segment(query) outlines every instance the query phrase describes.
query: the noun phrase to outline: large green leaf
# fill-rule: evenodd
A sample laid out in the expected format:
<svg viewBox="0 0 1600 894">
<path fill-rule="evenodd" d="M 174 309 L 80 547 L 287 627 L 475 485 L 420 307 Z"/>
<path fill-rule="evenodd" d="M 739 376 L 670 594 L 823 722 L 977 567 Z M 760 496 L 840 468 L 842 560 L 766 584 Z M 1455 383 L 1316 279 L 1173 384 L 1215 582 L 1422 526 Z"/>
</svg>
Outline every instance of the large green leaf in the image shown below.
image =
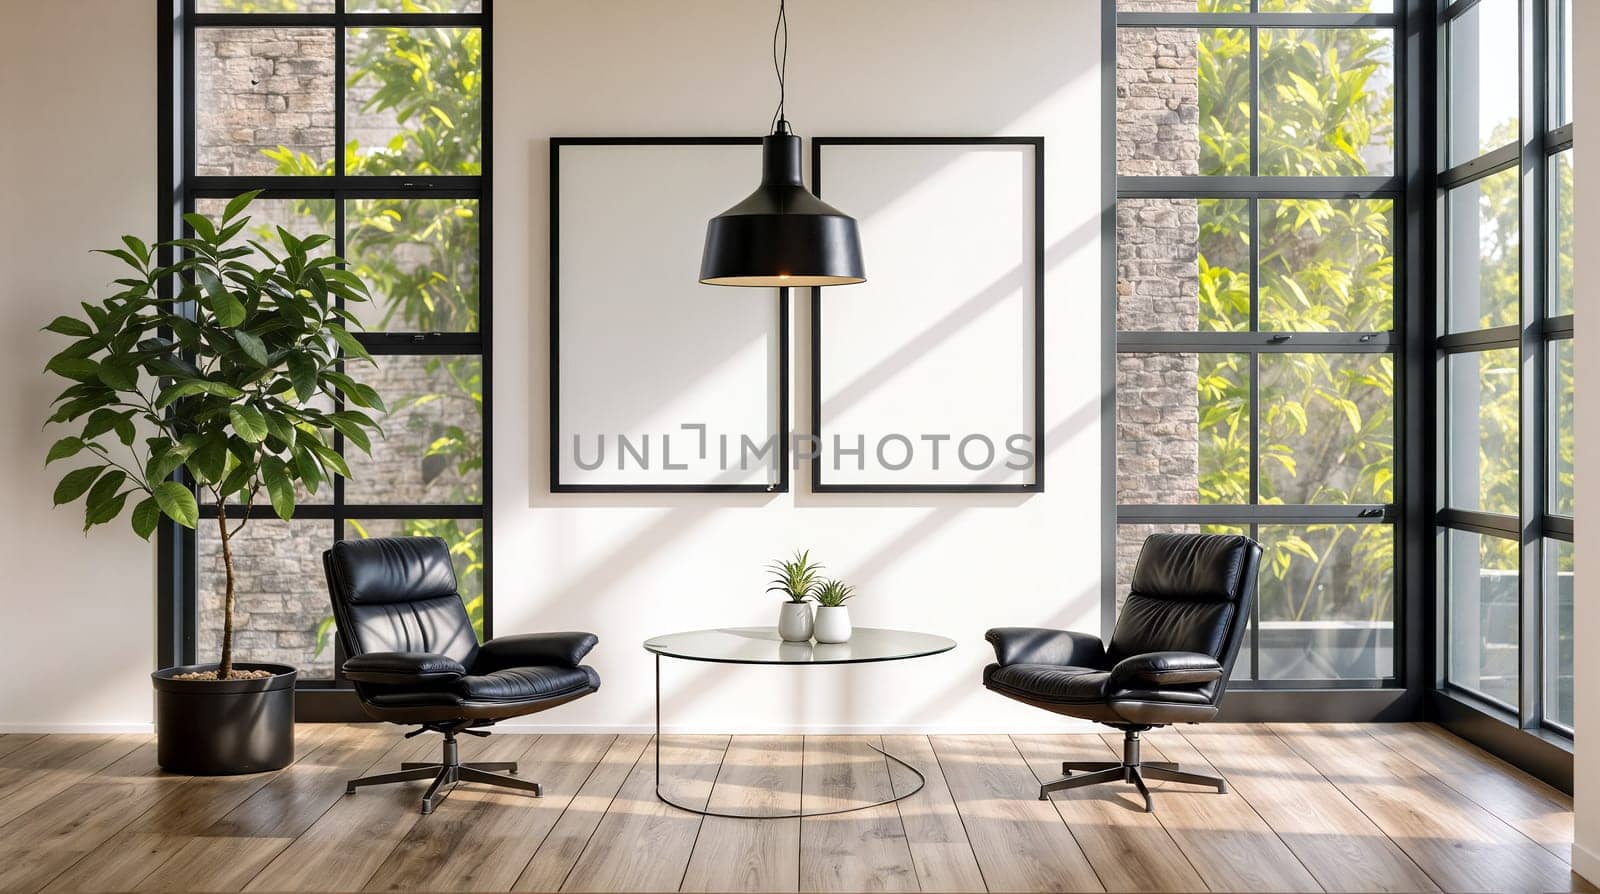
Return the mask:
<svg viewBox="0 0 1600 894">
<path fill-rule="evenodd" d="M 134 391 L 138 389 L 138 368 L 134 363 L 118 359 L 111 359 L 101 364 L 96 373 L 100 382 L 119 391 Z"/>
<path fill-rule="evenodd" d="M 75 318 L 63 315 L 55 318 L 51 323 L 44 327 L 44 331 L 75 337 L 87 337 L 93 335 L 94 329 L 87 323 Z"/>
<path fill-rule="evenodd" d="M 263 341 L 255 335 L 242 329 L 234 331 L 234 337 L 239 346 L 252 361 L 261 366 L 267 366 L 269 362 L 267 350 Z"/>
<path fill-rule="evenodd" d="M 233 218 L 247 207 L 263 190 L 256 189 L 241 194 L 228 201 L 221 219 L 225 223 L 230 222 Z"/>
<path fill-rule="evenodd" d="M 86 358 L 58 356 L 50 360 L 46 366 L 47 370 L 67 378 L 79 381 L 87 381 L 96 378 L 99 368 L 99 363 Z"/>
<path fill-rule="evenodd" d="M 302 401 L 308 400 L 317 393 L 318 365 L 308 354 L 296 351 L 288 355 L 286 362 L 291 382 L 297 397 Z"/>
<path fill-rule="evenodd" d="M 342 349 L 349 355 L 364 359 L 371 360 L 371 356 L 364 346 L 342 326 L 335 324 L 330 324 L 325 328 Z"/>
<path fill-rule="evenodd" d="M 310 493 L 315 494 L 322 479 L 322 474 L 314 453 L 311 449 L 302 446 L 294 450 L 292 462 L 294 468 Z"/>
<path fill-rule="evenodd" d="M 188 466 L 200 480 L 208 482 L 219 482 L 225 473 L 227 458 L 227 439 L 225 434 L 217 432 L 194 451 L 187 461 Z"/>
<path fill-rule="evenodd" d="M 284 463 L 275 457 L 268 457 L 262 463 L 261 468 L 262 476 L 266 486 L 271 504 L 279 518 L 288 521 L 293 517 L 295 502 L 293 483 Z"/>
<path fill-rule="evenodd" d="M 150 536 L 155 530 L 161 516 L 161 510 L 154 497 L 147 497 L 134 506 L 130 521 L 134 532 L 142 539 L 148 540 Z"/>
<path fill-rule="evenodd" d="M 329 414 L 328 418 L 332 425 L 350 441 L 367 453 L 371 452 L 371 443 L 367 432 L 361 422 L 367 418 L 362 414 L 347 412 L 338 412 Z"/>
<path fill-rule="evenodd" d="M 53 493 L 53 504 L 58 506 L 72 501 L 85 494 L 106 467 L 104 464 L 77 469 L 68 473 L 60 480 Z"/>
<path fill-rule="evenodd" d="M 46 460 L 47 465 L 59 459 L 68 458 L 77 454 L 86 447 L 86 442 L 81 438 L 74 436 L 70 436 L 58 440 L 50 447 Z"/>
<path fill-rule="evenodd" d="M 201 379 L 181 381 L 164 390 L 158 395 L 154 405 L 157 410 L 164 409 L 178 399 L 203 393 L 230 399 L 235 399 L 243 395 L 243 391 L 236 387 L 222 382 Z"/>
<path fill-rule="evenodd" d="M 186 486 L 174 481 L 167 481 L 155 486 L 153 497 L 162 512 L 180 524 L 192 529 L 198 523 L 198 508 L 194 495 Z"/>
<path fill-rule="evenodd" d="M 245 320 L 247 314 L 244 306 L 211 271 L 203 269 L 196 274 L 205 290 L 207 299 L 206 304 L 213 314 L 218 325 L 225 328 L 234 328 Z"/>
<path fill-rule="evenodd" d="M 235 432 L 239 437 L 250 443 L 260 443 L 268 436 L 268 427 L 261 411 L 251 404 L 237 404 L 229 408 L 229 417 Z"/>
</svg>

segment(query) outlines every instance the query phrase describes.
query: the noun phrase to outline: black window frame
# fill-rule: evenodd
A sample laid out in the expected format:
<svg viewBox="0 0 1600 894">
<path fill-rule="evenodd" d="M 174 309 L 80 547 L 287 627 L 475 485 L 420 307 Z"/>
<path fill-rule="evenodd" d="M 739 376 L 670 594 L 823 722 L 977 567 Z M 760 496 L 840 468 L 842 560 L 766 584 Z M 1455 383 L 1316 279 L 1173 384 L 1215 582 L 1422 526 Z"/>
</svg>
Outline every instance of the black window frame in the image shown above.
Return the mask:
<svg viewBox="0 0 1600 894">
<path fill-rule="evenodd" d="M 1551 452 L 1556 448 L 1548 377 L 1556 344 L 1573 338 L 1573 313 L 1552 315 L 1554 249 L 1551 197 L 1555 156 L 1573 147 L 1573 125 L 1554 123 L 1551 101 L 1570 88 L 1557 69 L 1564 52 L 1555 39 L 1563 0 L 1515 0 L 1518 18 L 1518 138 L 1440 172 L 1436 176 L 1436 200 L 1443 204 L 1451 191 L 1504 171 L 1518 171 L 1519 296 L 1517 324 L 1451 333 L 1444 324 L 1451 295 L 1447 264 L 1440 263 L 1437 299 L 1439 321 L 1434 345 L 1440 370 L 1455 355 L 1503 349 L 1518 351 L 1518 515 L 1455 508 L 1450 501 L 1450 470 L 1446 439 L 1451 426 L 1444 374 L 1440 373 L 1434 418 L 1440 435 L 1435 482 L 1435 523 L 1440 533 L 1436 592 L 1439 644 L 1432 701 L 1435 711 L 1455 728 L 1497 746 L 1492 748 L 1537 771 L 1550 768 L 1570 791 L 1572 728 L 1547 717 L 1547 637 L 1546 546 L 1552 541 L 1573 542 L 1572 518 L 1551 512 Z M 1465 531 L 1518 543 L 1518 704 L 1511 705 L 1450 679 L 1448 531 Z M 1441 1 L 1438 12 L 1440 141 L 1449 139 L 1449 24 L 1485 0 Z M 1450 238 L 1448 217 L 1442 216 L 1437 230 L 1442 257 Z"/>
<path fill-rule="evenodd" d="M 1431 43 L 1400 0 L 1392 13 L 1261 12 L 1259 0 L 1251 0 L 1249 12 L 1118 12 L 1116 0 L 1103 0 L 1102 227 L 1103 333 L 1101 409 L 1102 445 L 1102 626 L 1108 637 L 1117 616 L 1116 549 L 1120 524 L 1239 525 L 1254 537 L 1261 525 L 1319 523 L 1392 525 L 1395 533 L 1393 676 L 1369 679 L 1257 680 L 1259 625 L 1252 623 L 1249 673 L 1232 681 L 1225 716 L 1230 719 L 1370 720 L 1414 712 L 1420 702 L 1424 620 L 1412 595 L 1432 555 L 1419 533 L 1425 520 L 1412 511 L 1427 495 L 1418 486 L 1428 442 L 1402 423 L 1432 380 L 1419 362 L 1430 320 L 1414 312 L 1421 302 L 1407 299 L 1425 287 L 1419 262 L 1421 221 L 1416 179 L 1408 173 L 1423 168 L 1426 118 L 1418 113 L 1422 65 L 1428 64 Z M 1394 504 L 1277 505 L 1117 504 L 1116 362 L 1121 353 L 1247 353 L 1251 364 L 1251 494 L 1258 500 L 1259 356 L 1265 353 L 1388 353 L 1395 357 Z M 1116 211 L 1118 199 L 1229 198 L 1250 200 L 1252 228 L 1256 229 L 1256 201 L 1282 197 L 1393 200 L 1394 267 L 1394 328 L 1388 332 L 1286 333 L 1257 330 L 1259 276 L 1254 275 L 1258 239 L 1251 237 L 1251 332 L 1147 332 L 1118 330 Z M 1351 177 L 1291 177 L 1259 174 L 1259 30 L 1283 28 L 1352 28 L 1389 30 L 1393 36 L 1395 158 L 1393 174 Z M 1249 31 L 1252 104 L 1250 175 L 1119 176 L 1116 159 L 1116 35 L 1121 28 L 1238 28 Z M 1301 697 L 1308 689 L 1319 693 L 1312 700 Z"/>
<path fill-rule="evenodd" d="M 345 201 L 366 198 L 476 200 L 479 219 L 479 304 L 477 332 L 360 332 L 355 336 L 375 358 L 414 356 L 479 356 L 482 364 L 482 451 L 481 502 L 473 503 L 386 504 L 346 502 L 342 477 L 333 481 L 331 502 L 296 506 L 293 519 L 328 523 L 333 529 L 329 545 L 345 536 L 347 520 L 466 519 L 481 522 L 483 636 L 493 636 L 492 496 L 493 492 L 493 378 L 492 199 L 493 107 L 492 0 L 482 0 L 481 12 L 424 13 L 346 12 L 346 0 L 333 0 L 333 11 L 298 13 L 200 13 L 195 0 L 158 0 L 158 63 L 160 70 L 158 104 L 158 236 L 164 241 L 185 233 L 182 217 L 200 199 L 229 198 L 247 190 L 264 189 L 261 198 L 313 198 L 333 200 L 335 253 L 345 255 Z M 330 176 L 196 176 L 195 34 L 202 27 L 269 28 L 298 27 L 331 28 L 335 33 L 334 72 L 335 173 Z M 482 29 L 481 174 L 477 176 L 350 175 L 345 172 L 345 39 L 348 28 L 449 27 Z M 198 633 L 197 531 L 164 520 L 158 531 L 158 662 L 162 667 L 195 662 Z M 298 682 L 298 719 L 363 719 L 336 659 L 334 679 Z M 202 505 L 201 520 L 216 519 L 217 506 Z M 304 582 L 307 590 L 322 591 L 321 578 Z M 270 507 L 252 507 L 257 516 L 271 516 Z M 235 518 L 244 507 L 229 505 L 228 515 Z M 335 434 L 334 448 L 343 451 L 343 436 Z M 169 264 L 175 258 L 165 249 L 160 263 Z M 175 284 L 166 283 L 164 293 L 170 295 Z"/>
</svg>

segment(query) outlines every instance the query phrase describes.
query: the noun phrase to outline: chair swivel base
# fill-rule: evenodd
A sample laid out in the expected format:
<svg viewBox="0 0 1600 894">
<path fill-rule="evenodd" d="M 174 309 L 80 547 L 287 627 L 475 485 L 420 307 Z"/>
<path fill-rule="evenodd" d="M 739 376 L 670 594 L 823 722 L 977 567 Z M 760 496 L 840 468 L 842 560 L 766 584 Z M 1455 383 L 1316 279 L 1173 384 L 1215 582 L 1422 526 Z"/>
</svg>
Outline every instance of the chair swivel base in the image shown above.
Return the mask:
<svg viewBox="0 0 1600 894">
<path fill-rule="evenodd" d="M 1108 782 L 1122 781 L 1134 784 L 1144 799 L 1146 812 L 1153 812 L 1153 799 L 1144 779 L 1208 786 L 1216 788 L 1219 794 L 1227 793 L 1227 782 L 1221 778 L 1180 771 L 1178 764 L 1171 762 L 1143 762 L 1139 755 L 1139 729 L 1125 729 L 1124 754 L 1122 761 L 1063 761 L 1064 778 L 1040 785 L 1039 800 L 1048 800 L 1050 793 Z M 1073 775 L 1075 771 L 1083 775 Z"/>
<path fill-rule="evenodd" d="M 360 787 L 433 779 L 422 798 L 420 813 L 429 815 L 449 793 L 453 785 L 460 782 L 478 783 L 530 792 L 536 797 L 542 797 L 542 787 L 537 783 L 502 775 L 497 770 L 516 775 L 517 762 L 459 762 L 454 731 L 446 731 L 444 740 L 442 760 L 438 762 L 403 762 L 400 771 L 369 776 L 347 781 L 346 794 L 353 794 Z"/>
</svg>

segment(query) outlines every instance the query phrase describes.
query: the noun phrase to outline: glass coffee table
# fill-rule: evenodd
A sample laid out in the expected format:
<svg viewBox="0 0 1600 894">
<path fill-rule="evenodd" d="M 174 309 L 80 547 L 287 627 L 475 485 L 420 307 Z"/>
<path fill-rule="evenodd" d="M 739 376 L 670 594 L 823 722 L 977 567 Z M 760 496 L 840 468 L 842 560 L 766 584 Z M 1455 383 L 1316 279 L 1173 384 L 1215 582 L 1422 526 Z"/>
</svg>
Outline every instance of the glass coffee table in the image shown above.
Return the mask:
<svg viewBox="0 0 1600 894">
<path fill-rule="evenodd" d="M 792 818 L 825 816 L 867 809 L 907 798 L 921 790 L 926 778 L 915 766 L 873 745 L 868 746 L 913 773 L 918 778 L 915 787 L 892 798 L 870 804 L 828 811 L 770 814 L 730 813 L 696 808 L 673 800 L 661 790 L 661 658 L 728 664 L 792 666 L 858 664 L 911 659 L 939 654 L 955 648 L 955 641 L 946 637 L 918 632 L 876 628 L 855 628 L 850 642 L 839 644 L 783 642 L 774 626 L 713 629 L 669 634 L 645 640 L 644 648 L 655 655 L 655 736 L 656 796 L 662 802 L 697 815 L 747 819 Z"/>
</svg>

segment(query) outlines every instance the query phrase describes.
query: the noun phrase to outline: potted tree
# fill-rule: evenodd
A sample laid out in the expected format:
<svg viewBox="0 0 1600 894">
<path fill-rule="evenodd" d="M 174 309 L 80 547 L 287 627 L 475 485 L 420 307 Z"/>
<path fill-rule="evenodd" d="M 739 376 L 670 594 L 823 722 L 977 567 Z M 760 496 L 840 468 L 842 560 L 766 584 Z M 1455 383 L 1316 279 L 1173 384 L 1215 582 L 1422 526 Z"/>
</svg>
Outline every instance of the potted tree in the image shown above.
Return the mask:
<svg viewBox="0 0 1600 894">
<path fill-rule="evenodd" d="M 133 236 L 123 236 L 124 247 L 104 251 L 132 268 L 134 275 L 115 280 L 120 290 L 98 304 L 83 303 L 83 316 L 59 316 L 44 329 L 73 339 L 45 368 L 69 381 L 48 421 L 72 428 L 49 449 L 46 464 L 75 458 L 88 460 L 62 477 L 53 494 L 56 506 L 83 499 L 85 530 L 114 520 L 129 508 L 133 532 L 148 540 L 163 516 L 191 529 L 201 522 L 196 488 L 214 505 L 225 579 L 220 651 L 214 663 L 156 670 L 158 763 L 168 770 L 208 775 L 253 772 L 283 767 L 293 759 L 293 667 L 237 662 L 233 653 L 235 578 L 231 542 L 249 520 L 249 511 L 229 515 L 228 504 L 252 506 L 263 493 L 278 518 L 292 518 L 298 485 L 312 493 L 350 469 L 329 441 L 333 432 L 366 451 L 377 425 L 361 408 L 383 411 L 381 397 L 342 369 L 342 362 L 372 359 L 348 330 L 356 318 L 343 304 L 368 300 L 365 285 L 333 255 L 310 255 L 330 240 L 325 234 L 298 238 L 278 227 L 276 252 L 258 240 L 245 240 L 253 191 L 230 200 L 218 222 L 196 213 L 183 217 L 195 236 L 152 246 Z M 175 248 L 183 258 L 170 266 L 158 265 L 156 248 Z M 162 298 L 158 287 L 169 280 L 178 286 L 176 297 Z"/>
</svg>

